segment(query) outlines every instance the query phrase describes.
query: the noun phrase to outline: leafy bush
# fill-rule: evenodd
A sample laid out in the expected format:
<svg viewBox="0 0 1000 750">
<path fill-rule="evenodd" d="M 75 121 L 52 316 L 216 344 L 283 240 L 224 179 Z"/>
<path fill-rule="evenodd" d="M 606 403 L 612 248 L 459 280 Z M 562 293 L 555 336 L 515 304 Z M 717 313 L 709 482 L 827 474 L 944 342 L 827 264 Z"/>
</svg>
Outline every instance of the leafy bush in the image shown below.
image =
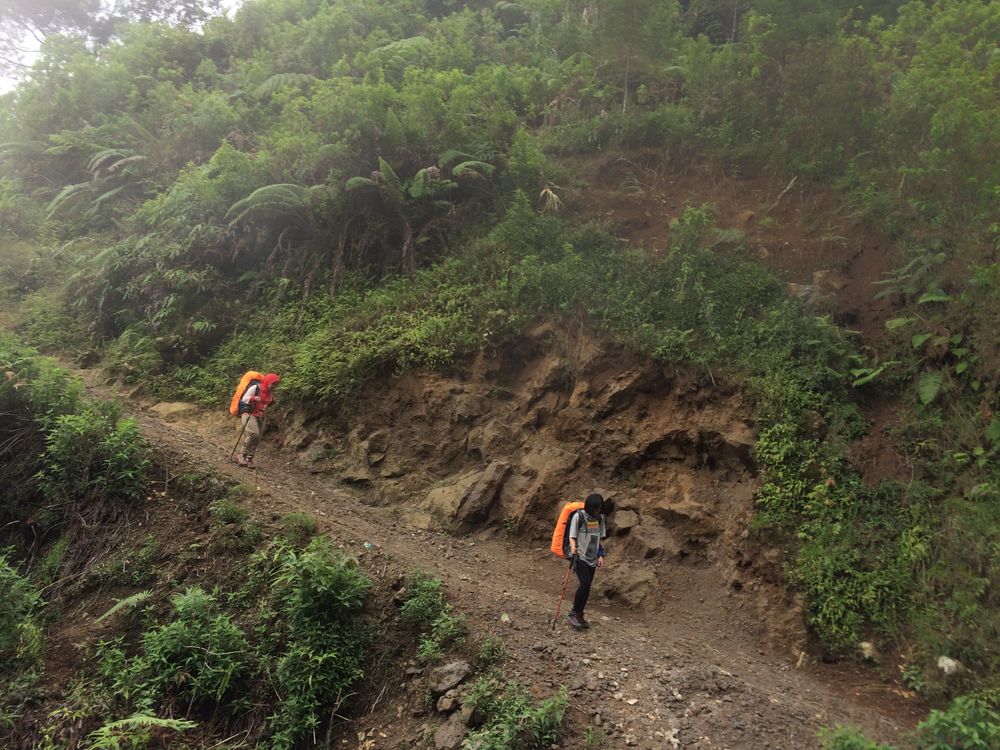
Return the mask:
<svg viewBox="0 0 1000 750">
<path fill-rule="evenodd" d="M 480 644 L 477 661 L 480 665 L 488 667 L 498 664 L 507 658 L 507 650 L 502 640 L 494 636 L 487 636 Z"/>
<path fill-rule="evenodd" d="M 318 530 L 317 520 L 306 512 L 296 511 L 285 515 L 279 520 L 282 538 L 290 544 L 297 547 L 304 547 L 316 534 Z"/>
<path fill-rule="evenodd" d="M 10 563 L 6 556 L 0 554 L 0 658 L 5 664 L 12 665 L 21 660 L 30 663 L 40 658 L 42 633 L 36 619 L 37 611 L 40 605 L 40 596 L 28 579 L 22 577 Z"/>
<path fill-rule="evenodd" d="M 536 705 L 526 691 L 514 682 L 504 682 L 495 671 L 479 678 L 471 687 L 462 703 L 473 710 L 473 720 L 478 728 L 468 734 L 463 744 L 464 748 L 480 748 L 484 750 L 542 750 L 549 747 L 558 739 L 565 711 L 568 705 L 568 695 L 563 687 L 556 694 Z"/>
<path fill-rule="evenodd" d="M 991 748 L 1000 747 L 1000 714 L 981 700 L 967 696 L 956 699 L 946 711 L 935 710 L 918 726 L 915 739 L 915 747 L 919 750 L 945 750 Z"/>
<path fill-rule="evenodd" d="M 275 748 L 291 748 L 304 736 L 329 718 L 328 708 L 344 700 L 352 684 L 361 677 L 369 635 L 357 615 L 372 584 L 358 569 L 355 562 L 336 554 L 325 537 L 313 539 L 302 551 L 279 542 L 262 561 L 267 567 L 270 584 L 270 626 L 275 640 L 273 669 L 274 686 L 281 701 L 271 721 L 272 743 Z"/>
<path fill-rule="evenodd" d="M 100 671 L 111 687 L 112 692 L 125 700 L 127 704 L 147 708 L 170 691 L 194 704 L 221 704 L 231 695 L 230 690 L 250 669 L 250 649 L 244 634 L 227 616 L 219 611 L 215 596 L 195 587 L 173 597 L 169 622 L 146 631 L 141 637 L 138 654 L 131 658 L 127 657 L 120 642 L 102 642 L 100 649 Z"/>
<path fill-rule="evenodd" d="M 45 465 L 41 473 L 41 488 L 47 500 L 58 505 L 76 508 L 112 500 L 127 503 L 134 503 L 144 498 L 146 490 L 146 472 L 150 464 L 149 449 L 133 419 L 120 420 L 120 407 L 110 403 L 99 403 L 88 407 L 81 413 L 59 417 L 46 437 L 46 447 L 43 460 Z"/>
<path fill-rule="evenodd" d="M 400 611 L 403 621 L 423 627 L 427 627 L 428 631 L 420 635 L 417 653 L 418 658 L 425 663 L 435 662 L 444 656 L 444 648 L 459 642 L 464 638 L 466 631 L 464 616 L 453 616 L 451 604 L 447 601 L 443 588 L 443 581 L 416 570 L 409 576 L 406 583 L 406 596 Z"/>
</svg>

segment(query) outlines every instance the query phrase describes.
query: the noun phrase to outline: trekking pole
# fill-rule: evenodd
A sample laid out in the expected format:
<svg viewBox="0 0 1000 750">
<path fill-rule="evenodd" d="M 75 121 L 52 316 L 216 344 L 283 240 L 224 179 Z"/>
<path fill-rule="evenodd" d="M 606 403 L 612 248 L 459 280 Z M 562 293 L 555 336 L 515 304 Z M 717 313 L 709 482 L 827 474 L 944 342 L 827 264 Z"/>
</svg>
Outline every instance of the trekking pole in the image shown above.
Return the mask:
<svg viewBox="0 0 1000 750">
<path fill-rule="evenodd" d="M 246 427 L 249 421 L 249 417 L 243 424 L 242 428 L 236 443 L 231 454 L 230 461 L 234 461 L 236 451 L 241 441 L 246 429 Z"/>
<path fill-rule="evenodd" d="M 571 562 L 567 569 L 564 579 L 560 596 L 552 622 L 551 627 L 554 631 L 559 614 L 568 583 L 569 578 L 573 568 L 572 564 Z"/>
</svg>

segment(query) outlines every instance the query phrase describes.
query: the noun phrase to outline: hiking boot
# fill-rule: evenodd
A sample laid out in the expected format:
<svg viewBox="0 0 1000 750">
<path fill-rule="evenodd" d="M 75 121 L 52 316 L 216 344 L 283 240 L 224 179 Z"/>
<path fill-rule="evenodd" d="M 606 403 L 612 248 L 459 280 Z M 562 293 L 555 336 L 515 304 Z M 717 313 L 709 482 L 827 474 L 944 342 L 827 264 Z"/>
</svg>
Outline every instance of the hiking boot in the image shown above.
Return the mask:
<svg viewBox="0 0 1000 750">
<path fill-rule="evenodd" d="M 238 465 L 245 467 L 249 465 L 249 460 L 242 455 L 237 455 L 235 460 Z"/>
<path fill-rule="evenodd" d="M 582 628 L 586 629 L 590 629 L 590 625 L 588 621 L 586 621 L 582 614 L 577 617 L 578 618 L 581 624 Z"/>
<path fill-rule="evenodd" d="M 583 629 L 585 625 L 578 615 L 574 612 L 571 612 L 567 615 L 567 619 L 572 626 L 576 629 Z"/>
</svg>

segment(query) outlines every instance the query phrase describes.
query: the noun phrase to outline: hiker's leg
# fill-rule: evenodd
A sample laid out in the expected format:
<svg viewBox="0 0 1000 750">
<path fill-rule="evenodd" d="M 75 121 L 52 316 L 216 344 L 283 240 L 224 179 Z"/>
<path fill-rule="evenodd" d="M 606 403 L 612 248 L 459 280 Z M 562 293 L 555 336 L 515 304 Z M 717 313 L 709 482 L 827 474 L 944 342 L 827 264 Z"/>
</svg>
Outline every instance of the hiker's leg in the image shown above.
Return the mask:
<svg viewBox="0 0 1000 750">
<path fill-rule="evenodd" d="M 580 583 L 574 598 L 573 612 L 582 617 L 584 609 L 588 600 L 591 587 L 595 572 L 595 569 L 591 567 L 581 560 L 576 564 L 576 573 L 579 579 Z"/>
<path fill-rule="evenodd" d="M 244 441 L 241 451 L 241 455 L 248 460 L 253 458 L 256 448 L 260 438 L 260 427 L 258 419 L 249 414 L 243 414 L 242 421 L 245 426 L 244 433 Z"/>
</svg>

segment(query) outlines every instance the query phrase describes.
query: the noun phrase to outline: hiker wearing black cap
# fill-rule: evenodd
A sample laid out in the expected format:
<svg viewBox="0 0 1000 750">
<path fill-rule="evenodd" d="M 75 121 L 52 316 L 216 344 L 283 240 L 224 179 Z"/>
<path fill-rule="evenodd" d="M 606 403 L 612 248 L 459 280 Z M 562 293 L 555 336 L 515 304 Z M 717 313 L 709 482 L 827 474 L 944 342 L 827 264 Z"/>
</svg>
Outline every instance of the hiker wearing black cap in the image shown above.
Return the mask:
<svg viewBox="0 0 1000 750">
<path fill-rule="evenodd" d="M 603 566 L 605 554 L 603 541 L 606 537 L 604 497 L 596 492 L 586 496 L 583 509 L 575 512 L 570 523 L 569 538 L 571 565 L 577 576 L 580 583 L 574 598 L 573 610 L 566 616 L 572 626 L 578 629 L 588 628 L 589 625 L 584 617 L 584 609 L 588 600 L 596 569 Z M 610 500 L 609 505 L 607 512 L 610 512 Z"/>
</svg>

